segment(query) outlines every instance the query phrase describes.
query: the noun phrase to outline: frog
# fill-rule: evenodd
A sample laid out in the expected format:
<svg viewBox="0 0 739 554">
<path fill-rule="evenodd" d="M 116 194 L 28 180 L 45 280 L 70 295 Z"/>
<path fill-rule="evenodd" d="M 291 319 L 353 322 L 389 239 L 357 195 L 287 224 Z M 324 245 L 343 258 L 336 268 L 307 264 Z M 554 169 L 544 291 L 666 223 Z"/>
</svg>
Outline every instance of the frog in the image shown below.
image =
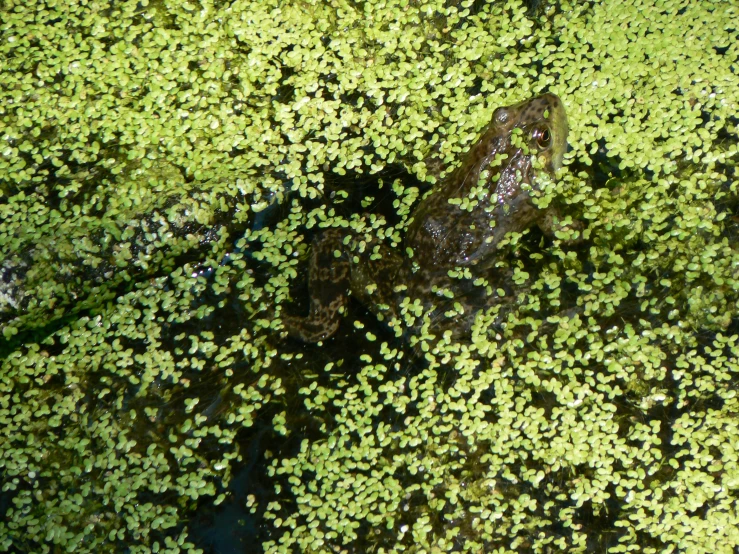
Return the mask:
<svg viewBox="0 0 739 554">
<path fill-rule="evenodd" d="M 477 313 L 502 301 L 492 290 L 506 290 L 510 275 L 496 275 L 496 264 L 504 238 L 537 225 L 547 238 L 568 227 L 576 232 L 564 235 L 578 237 L 578 225 L 569 218 L 565 221 L 554 207 L 538 207 L 533 200 L 544 173 L 551 179 L 562 165 L 567 146 L 568 122 L 562 99 L 552 93 L 546 93 L 512 105 L 497 107 L 476 141 L 461 157 L 460 163 L 422 198 L 411 214 L 401 248 L 395 250 L 378 239 L 368 241 L 346 228 L 327 228 L 313 239 L 309 257 L 308 283 L 310 302 L 306 317 L 282 312 L 281 320 L 287 335 L 307 343 L 321 342 L 333 336 L 338 330 L 351 295 L 399 332 L 440 334 L 449 332 L 456 338 L 469 334 Z"/>
</svg>

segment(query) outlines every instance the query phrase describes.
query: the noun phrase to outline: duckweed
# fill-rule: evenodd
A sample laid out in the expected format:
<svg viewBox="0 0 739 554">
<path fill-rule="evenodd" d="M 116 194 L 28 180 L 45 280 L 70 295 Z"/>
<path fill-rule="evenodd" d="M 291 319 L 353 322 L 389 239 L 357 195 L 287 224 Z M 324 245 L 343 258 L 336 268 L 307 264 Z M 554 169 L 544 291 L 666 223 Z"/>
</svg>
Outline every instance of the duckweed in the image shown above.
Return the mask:
<svg viewBox="0 0 739 554">
<path fill-rule="evenodd" d="M 274 436 L 300 439 L 297 452 L 261 452 L 274 492 L 266 501 L 250 494 L 245 507 L 266 522 L 266 552 L 554 552 L 733 552 L 739 544 L 737 501 L 739 256 L 737 245 L 737 8 L 730 3 L 628 2 L 612 4 L 412 1 L 349 3 L 200 0 L 197 4 L 165 1 L 54 5 L 8 4 L 0 31 L 0 137 L 0 323 L 3 333 L 0 397 L 1 551 L 201 552 L 186 526 L 200 504 L 227 502 L 233 472 L 246 462 L 238 438 L 265 424 Z M 558 205 L 565 217 L 554 241 L 529 232 L 508 236 L 489 280 L 476 281 L 502 302 L 477 317 L 471 337 L 433 336 L 426 327 L 403 343 L 403 327 L 428 318 L 419 302 L 408 299 L 390 330 L 378 328 L 373 315 L 352 316 L 362 349 L 313 363 L 330 344 L 295 354 L 280 340 L 280 317 L 305 258 L 308 232 L 339 225 L 398 248 L 423 187 L 442 179 L 496 109 L 549 89 L 564 100 L 572 130 L 564 168 L 536 194 L 539 206 Z M 418 180 L 391 179 L 358 203 L 365 210 L 389 193 L 394 217 L 346 213 L 353 187 L 334 184 L 341 175 L 380 174 L 399 162 Z M 584 222 L 580 244 L 568 247 L 576 221 Z M 450 314 L 463 309 L 450 298 Z M 471 278 L 461 267 L 452 277 Z"/>
</svg>

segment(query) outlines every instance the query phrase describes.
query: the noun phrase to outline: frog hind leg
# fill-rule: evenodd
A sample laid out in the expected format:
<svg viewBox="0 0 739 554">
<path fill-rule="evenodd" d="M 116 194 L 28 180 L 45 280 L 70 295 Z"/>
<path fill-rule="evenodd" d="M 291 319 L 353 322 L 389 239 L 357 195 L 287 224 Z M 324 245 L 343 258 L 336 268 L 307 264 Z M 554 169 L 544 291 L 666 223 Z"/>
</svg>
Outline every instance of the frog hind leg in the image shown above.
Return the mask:
<svg viewBox="0 0 739 554">
<path fill-rule="evenodd" d="M 354 297 L 382 320 L 389 322 L 398 316 L 397 311 L 397 295 L 394 289 L 398 283 L 398 275 L 403 263 L 403 259 L 399 254 L 378 241 L 374 241 L 367 244 L 363 251 L 354 253 L 357 263 L 352 266 L 351 279 L 351 292 Z"/>
<path fill-rule="evenodd" d="M 281 317 L 283 325 L 289 336 L 309 343 L 318 342 L 329 338 L 335 334 L 340 324 L 343 313 L 348 301 L 351 268 L 347 249 L 343 242 L 346 231 L 338 229 L 329 229 L 316 237 L 312 243 L 309 270 L 309 285 L 310 305 L 308 315 L 304 317 L 285 315 Z"/>
</svg>

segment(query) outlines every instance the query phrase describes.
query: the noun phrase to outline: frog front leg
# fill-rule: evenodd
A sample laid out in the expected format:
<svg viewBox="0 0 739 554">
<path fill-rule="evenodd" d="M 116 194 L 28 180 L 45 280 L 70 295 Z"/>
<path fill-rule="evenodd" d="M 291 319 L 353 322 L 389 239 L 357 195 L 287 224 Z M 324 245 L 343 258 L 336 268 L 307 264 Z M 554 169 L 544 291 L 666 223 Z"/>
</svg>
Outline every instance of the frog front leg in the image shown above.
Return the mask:
<svg viewBox="0 0 739 554">
<path fill-rule="evenodd" d="M 542 232 L 549 238 L 560 238 L 565 245 L 573 246 L 579 244 L 583 241 L 582 233 L 585 227 L 583 221 L 563 217 L 558 210 L 550 207 L 544 213 L 537 223 Z M 565 237 L 557 237 L 556 233 L 566 233 Z"/>
</svg>

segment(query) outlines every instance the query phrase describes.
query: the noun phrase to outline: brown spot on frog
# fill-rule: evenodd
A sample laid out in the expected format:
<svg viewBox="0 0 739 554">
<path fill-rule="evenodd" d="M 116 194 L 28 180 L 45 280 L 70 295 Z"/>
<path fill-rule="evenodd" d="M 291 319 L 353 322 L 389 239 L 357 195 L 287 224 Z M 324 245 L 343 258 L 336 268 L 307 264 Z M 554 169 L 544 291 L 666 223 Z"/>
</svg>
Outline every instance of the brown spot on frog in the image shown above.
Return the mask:
<svg viewBox="0 0 739 554">
<path fill-rule="evenodd" d="M 456 337 L 468 334 L 477 312 L 499 302 L 482 283 L 496 282 L 494 266 L 501 241 L 510 232 L 521 232 L 537 224 L 547 236 L 552 236 L 560 219 L 552 208 L 538 209 L 530 197 L 542 172 L 552 175 L 561 164 L 565 152 L 568 126 L 562 101 L 555 94 L 545 94 L 511 106 L 498 108 L 476 142 L 464 156 L 462 163 L 421 201 L 413 213 L 400 253 L 377 241 L 366 244 L 346 229 L 330 229 L 317 236 L 312 245 L 309 273 L 310 307 L 307 317 L 283 315 L 282 321 L 289 335 L 307 342 L 316 342 L 332 336 L 338 328 L 350 292 L 379 316 L 395 325 L 402 319 L 408 328 L 417 330 L 422 323 L 419 313 L 429 314 L 428 329 L 434 334 L 448 330 Z M 534 163 L 535 157 L 540 162 L 537 170 Z"/>
</svg>

